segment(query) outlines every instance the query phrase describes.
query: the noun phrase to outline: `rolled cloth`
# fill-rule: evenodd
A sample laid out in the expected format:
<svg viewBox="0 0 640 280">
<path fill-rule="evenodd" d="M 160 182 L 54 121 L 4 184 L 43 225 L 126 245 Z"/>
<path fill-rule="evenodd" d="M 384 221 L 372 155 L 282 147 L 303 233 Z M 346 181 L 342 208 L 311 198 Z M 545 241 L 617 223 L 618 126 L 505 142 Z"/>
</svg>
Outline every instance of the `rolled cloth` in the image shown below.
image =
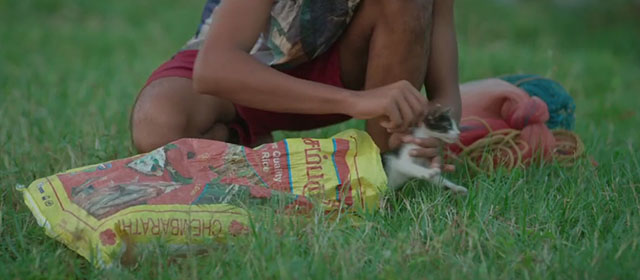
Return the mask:
<svg viewBox="0 0 640 280">
<path fill-rule="evenodd" d="M 549 113 L 547 105 L 543 100 L 535 96 L 531 96 L 521 89 L 509 83 L 499 79 L 488 79 L 463 84 L 461 88 L 462 106 L 462 120 L 460 124 L 460 143 L 464 146 L 468 146 L 485 137 L 491 132 L 506 129 L 512 129 L 520 131 L 519 139 L 522 143 L 526 143 L 526 147 L 521 147 L 523 160 L 529 158 L 535 153 L 540 153 L 546 158 L 550 156 L 555 144 L 554 136 L 545 124 L 549 119 Z M 461 151 L 462 147 L 456 144 L 449 147 L 456 153 Z"/>
</svg>

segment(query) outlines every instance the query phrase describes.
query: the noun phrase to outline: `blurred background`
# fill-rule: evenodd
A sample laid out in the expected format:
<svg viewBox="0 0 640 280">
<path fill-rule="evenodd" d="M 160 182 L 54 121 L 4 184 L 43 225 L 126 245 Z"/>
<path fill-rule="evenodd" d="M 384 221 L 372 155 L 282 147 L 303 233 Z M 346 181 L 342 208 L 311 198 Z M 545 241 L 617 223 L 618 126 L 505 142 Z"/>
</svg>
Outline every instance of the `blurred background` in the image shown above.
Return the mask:
<svg viewBox="0 0 640 280">
<path fill-rule="evenodd" d="M 204 0 L 104 1 L 64 0 L 0 0 L 0 149 L 0 169 L 14 170 L 20 165 L 42 175 L 70 167 L 127 156 L 133 153 L 129 140 L 128 115 L 137 93 L 152 70 L 169 58 L 196 30 Z M 553 78 L 565 86 L 577 102 L 577 130 L 595 153 L 602 150 L 595 147 L 619 146 L 639 137 L 634 125 L 640 123 L 637 109 L 640 86 L 640 0 L 495 0 L 489 1 L 457 0 L 456 17 L 459 40 L 461 82 L 513 73 L 533 73 Z M 44 162 L 36 160 L 43 155 L 51 159 Z"/>
</svg>

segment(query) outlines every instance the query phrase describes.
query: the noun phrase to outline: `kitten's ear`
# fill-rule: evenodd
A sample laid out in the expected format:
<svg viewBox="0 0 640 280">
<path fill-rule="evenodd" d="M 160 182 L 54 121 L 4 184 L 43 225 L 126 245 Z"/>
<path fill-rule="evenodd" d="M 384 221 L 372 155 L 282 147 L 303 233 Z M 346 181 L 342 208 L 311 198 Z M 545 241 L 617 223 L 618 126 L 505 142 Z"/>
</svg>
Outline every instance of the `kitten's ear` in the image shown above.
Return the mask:
<svg viewBox="0 0 640 280">
<path fill-rule="evenodd" d="M 446 107 L 443 109 L 443 113 L 447 115 L 451 115 L 452 111 L 451 107 Z"/>
<path fill-rule="evenodd" d="M 429 114 L 438 115 L 442 113 L 444 108 L 438 103 L 434 104 L 429 104 L 427 107 L 427 113 Z"/>
</svg>

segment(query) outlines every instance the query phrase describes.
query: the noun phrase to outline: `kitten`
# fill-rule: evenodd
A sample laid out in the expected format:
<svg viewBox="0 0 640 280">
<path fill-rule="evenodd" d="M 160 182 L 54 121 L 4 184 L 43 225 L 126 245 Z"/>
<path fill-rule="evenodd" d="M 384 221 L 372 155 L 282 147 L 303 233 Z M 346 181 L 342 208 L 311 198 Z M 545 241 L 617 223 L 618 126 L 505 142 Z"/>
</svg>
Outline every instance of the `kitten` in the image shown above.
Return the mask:
<svg viewBox="0 0 640 280">
<path fill-rule="evenodd" d="M 466 194 L 467 189 L 452 182 L 442 177 L 440 168 L 430 168 L 431 162 L 423 158 L 417 158 L 410 156 L 410 151 L 419 147 L 416 144 L 404 144 L 396 151 L 385 156 L 385 170 L 387 174 L 390 188 L 394 190 L 398 189 L 411 178 L 418 178 L 426 180 L 433 184 L 441 187 L 445 187 L 457 193 Z M 459 131 L 456 123 L 450 115 L 450 109 L 438 105 L 429 109 L 426 116 L 423 121 L 418 127 L 414 128 L 412 133 L 414 137 L 421 138 L 427 138 L 434 137 L 448 143 L 453 143 L 457 141 L 459 135 Z"/>
</svg>

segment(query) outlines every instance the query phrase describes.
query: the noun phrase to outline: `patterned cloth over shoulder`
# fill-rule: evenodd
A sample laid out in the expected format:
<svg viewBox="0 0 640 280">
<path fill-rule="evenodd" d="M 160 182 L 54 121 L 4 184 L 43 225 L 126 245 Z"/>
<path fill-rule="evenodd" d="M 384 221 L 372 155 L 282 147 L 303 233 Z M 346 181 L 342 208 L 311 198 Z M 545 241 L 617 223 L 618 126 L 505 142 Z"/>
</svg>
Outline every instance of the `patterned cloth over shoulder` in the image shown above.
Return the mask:
<svg viewBox="0 0 640 280">
<path fill-rule="evenodd" d="M 281 69 L 290 68 L 311 60 L 327 51 L 338 39 L 347 27 L 353 16 L 360 0 L 275 0 L 271 12 L 270 21 L 251 51 L 251 54 L 263 63 Z M 199 49 L 202 45 L 208 32 L 210 25 L 221 0 L 207 0 L 202 15 L 202 19 L 195 35 L 183 48 L 183 50 Z"/>
</svg>

